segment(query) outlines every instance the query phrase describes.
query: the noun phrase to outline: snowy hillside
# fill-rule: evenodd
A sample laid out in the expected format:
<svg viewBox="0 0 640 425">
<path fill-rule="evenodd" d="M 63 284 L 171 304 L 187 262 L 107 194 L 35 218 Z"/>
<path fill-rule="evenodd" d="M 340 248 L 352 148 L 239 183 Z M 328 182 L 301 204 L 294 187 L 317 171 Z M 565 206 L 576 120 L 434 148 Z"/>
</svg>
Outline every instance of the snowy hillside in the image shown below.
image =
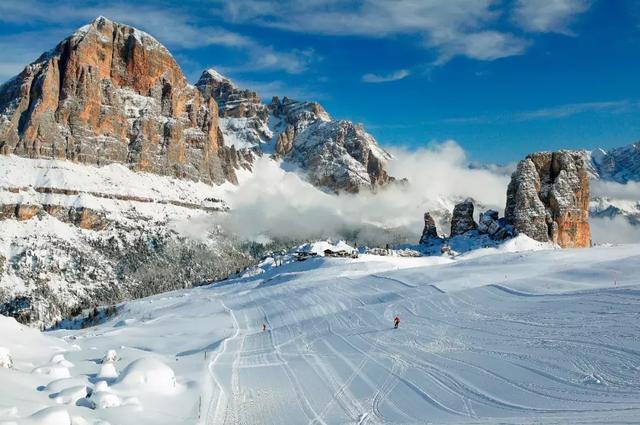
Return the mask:
<svg viewBox="0 0 640 425">
<path fill-rule="evenodd" d="M 640 413 L 640 343 L 636 333 L 640 298 L 640 245 L 574 250 L 515 251 L 517 243 L 499 249 L 478 250 L 454 260 L 441 257 L 406 258 L 365 255 L 357 259 L 315 258 L 274 268 L 265 263 L 263 272 L 214 286 L 183 290 L 123 304 L 116 317 L 94 328 L 78 331 L 65 330 L 41 334 L 17 325 L 12 319 L 0 318 L 3 351 L 14 367 L 0 370 L 0 421 L 13 424 L 153 424 L 316 424 L 519 423 L 635 423 Z M 400 315 L 400 329 L 392 329 L 392 318 Z"/>
<path fill-rule="evenodd" d="M 245 255 L 234 251 L 224 239 L 197 228 L 199 222 L 225 213 L 230 208 L 223 199 L 238 188 L 230 183 L 218 186 L 147 173 L 137 173 L 120 164 L 99 167 L 61 161 L 0 155 L 0 313 L 20 318 L 21 322 L 48 327 L 81 308 L 109 304 L 134 297 L 198 283 L 203 279 L 220 278 L 244 265 L 246 260 L 234 263 Z M 165 282 L 159 285 L 150 269 L 161 266 Z M 207 269 L 199 270 L 191 260 L 207 262 Z M 179 274 L 172 277 L 172 268 Z"/>
</svg>

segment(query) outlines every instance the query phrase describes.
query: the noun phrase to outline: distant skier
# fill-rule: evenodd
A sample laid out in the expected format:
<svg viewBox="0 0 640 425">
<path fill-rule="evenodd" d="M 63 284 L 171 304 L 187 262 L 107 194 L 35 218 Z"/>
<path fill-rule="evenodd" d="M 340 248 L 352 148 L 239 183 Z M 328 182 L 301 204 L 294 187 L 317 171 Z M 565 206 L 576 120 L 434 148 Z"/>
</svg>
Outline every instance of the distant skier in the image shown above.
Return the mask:
<svg viewBox="0 0 640 425">
<path fill-rule="evenodd" d="M 267 325 L 265 324 L 263 324 L 262 327 L 263 332 L 266 332 L 267 328 Z"/>
<path fill-rule="evenodd" d="M 399 326 L 400 322 L 400 319 L 397 315 L 394 319 L 394 327 L 396 330 Z"/>
</svg>

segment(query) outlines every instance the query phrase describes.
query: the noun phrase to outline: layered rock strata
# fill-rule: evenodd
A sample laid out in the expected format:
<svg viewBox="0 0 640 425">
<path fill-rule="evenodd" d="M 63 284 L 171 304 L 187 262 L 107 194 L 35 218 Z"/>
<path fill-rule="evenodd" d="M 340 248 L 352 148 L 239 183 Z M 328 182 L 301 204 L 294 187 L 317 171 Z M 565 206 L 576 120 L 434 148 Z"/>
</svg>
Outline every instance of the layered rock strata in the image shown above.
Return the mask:
<svg viewBox="0 0 640 425">
<path fill-rule="evenodd" d="M 519 163 L 508 187 L 505 215 L 508 224 L 512 225 L 515 230 L 539 241 L 555 243 L 564 248 L 590 247 L 589 207 L 589 179 L 588 168 L 582 152 L 561 150 L 557 152 L 540 152 L 529 155 Z"/>
</svg>

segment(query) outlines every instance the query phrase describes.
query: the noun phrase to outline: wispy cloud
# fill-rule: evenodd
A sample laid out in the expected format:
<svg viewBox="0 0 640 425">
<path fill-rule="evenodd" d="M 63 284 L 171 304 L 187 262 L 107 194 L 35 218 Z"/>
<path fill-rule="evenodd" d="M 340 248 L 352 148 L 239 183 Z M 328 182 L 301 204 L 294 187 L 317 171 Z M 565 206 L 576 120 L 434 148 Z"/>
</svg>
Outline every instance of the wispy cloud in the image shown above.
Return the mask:
<svg viewBox="0 0 640 425">
<path fill-rule="evenodd" d="M 567 33 L 569 22 L 589 7 L 589 0 L 518 0 L 511 2 L 492 0 L 364 0 L 357 2 L 348 2 L 337 0 L 314 0 L 310 1 L 284 0 L 265 2 L 253 0 L 221 0 L 225 11 L 216 10 L 220 16 L 233 22 L 251 24 L 297 32 L 337 36 L 356 36 L 376 38 L 409 35 L 425 41 L 423 46 L 436 51 L 436 64 L 443 64 L 457 56 L 486 61 L 522 54 L 532 42 L 518 34 L 523 28 L 530 32 L 552 32 Z M 508 29 L 504 24 L 504 17 L 511 15 L 516 28 Z"/>
<path fill-rule="evenodd" d="M 465 56 L 474 59 L 486 61 L 490 61 L 502 58 L 523 54 L 526 49 L 530 44 L 530 41 L 507 33 L 490 30 L 466 34 L 456 34 L 445 40 L 429 40 L 428 43 L 437 45 L 441 44 L 446 47 L 441 53 L 435 64 L 442 64 L 447 62 L 452 58 L 456 56 Z"/>
<path fill-rule="evenodd" d="M 443 63 L 455 56 L 465 56 L 480 60 L 492 60 L 521 53 L 527 47 L 527 42 L 508 32 L 504 32 L 491 27 L 495 25 L 501 13 L 496 0 L 394 0 L 366 0 L 351 3 L 337 0 L 315 0 L 311 1 L 283 0 L 268 3 L 251 0 L 222 0 L 226 8 L 222 16 L 234 22 L 248 23 L 298 32 L 338 36 L 360 36 L 377 38 L 401 35 L 412 35 L 425 40 L 425 46 L 436 49 L 439 58 L 438 62 Z"/>
<path fill-rule="evenodd" d="M 585 113 L 592 112 L 621 113 L 630 111 L 640 109 L 640 101 L 628 100 L 620 100 L 616 101 L 607 101 L 595 102 L 573 103 L 542 108 L 526 111 L 512 112 L 493 115 L 486 115 L 463 117 L 454 117 L 441 120 L 442 123 L 453 124 L 468 125 L 498 123 L 503 122 L 521 122 L 541 120 L 549 120 L 565 118 Z"/>
<path fill-rule="evenodd" d="M 411 75 L 410 71 L 406 69 L 401 69 L 388 74 L 378 74 L 368 73 L 362 76 L 362 81 L 368 83 L 381 83 L 390 82 L 394 81 L 401 80 Z"/>
<path fill-rule="evenodd" d="M 525 30 L 531 32 L 553 32 L 568 35 L 574 35 L 569 26 L 575 19 L 579 15 L 587 11 L 593 2 L 593 0 L 517 0 L 512 14 L 512 18 L 514 22 Z"/>
<path fill-rule="evenodd" d="M 627 100 L 622 100 L 618 101 L 591 102 L 581 103 L 575 103 L 556 106 L 518 113 L 514 115 L 517 121 L 526 121 L 542 119 L 554 119 L 567 117 L 588 112 L 606 111 L 607 112 L 622 112 L 627 111 L 634 107 L 638 107 L 638 102 L 634 102 Z"/>
</svg>

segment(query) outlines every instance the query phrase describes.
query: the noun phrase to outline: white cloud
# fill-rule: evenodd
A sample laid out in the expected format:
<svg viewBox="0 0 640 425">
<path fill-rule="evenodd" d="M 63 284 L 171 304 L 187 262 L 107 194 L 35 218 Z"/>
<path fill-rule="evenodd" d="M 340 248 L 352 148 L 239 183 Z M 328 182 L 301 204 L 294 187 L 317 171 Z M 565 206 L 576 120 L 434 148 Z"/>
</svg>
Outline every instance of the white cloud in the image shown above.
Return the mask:
<svg viewBox="0 0 640 425">
<path fill-rule="evenodd" d="M 509 177 L 503 174 L 481 169 L 469 169 L 464 150 L 452 140 L 413 151 L 398 149 L 392 151 L 395 159 L 388 164 L 391 175 L 409 178 L 409 185 L 392 185 L 373 194 L 366 191 L 358 194 L 331 195 L 319 190 L 292 173 L 286 173 L 269 159 L 260 159 L 255 165 L 256 171 L 229 199 L 233 213 L 224 216 L 223 224 L 229 232 L 252 240 L 268 238 L 296 238 L 305 239 L 346 237 L 356 238 L 361 242 L 385 243 L 392 241 L 417 242 L 423 227 L 423 215 L 425 211 L 451 211 L 454 201 L 470 196 L 483 205 L 501 210 L 505 203 L 506 189 Z M 442 233 L 448 233 L 449 228 L 441 228 Z"/>
<path fill-rule="evenodd" d="M 511 56 L 519 55 L 523 53 L 530 43 L 526 40 L 510 34 L 490 30 L 466 34 L 458 34 L 447 40 L 428 41 L 430 43 L 443 46 L 443 51 L 437 63 L 442 63 L 446 62 L 453 57 L 460 55 L 479 60 L 489 61 Z"/>
<path fill-rule="evenodd" d="M 590 220 L 591 238 L 594 244 L 615 243 L 621 244 L 628 243 L 638 243 L 640 240 L 640 226 L 631 224 L 627 218 L 620 216 L 612 218 L 605 217 L 601 218 L 592 217 Z"/>
<path fill-rule="evenodd" d="M 379 83 L 390 82 L 400 80 L 407 77 L 411 74 L 410 70 L 402 69 L 391 73 L 383 75 L 368 73 L 362 76 L 362 81 L 369 83 Z"/>
<path fill-rule="evenodd" d="M 254 24 L 296 32 L 342 36 L 360 36 L 376 38 L 400 35 L 412 35 L 425 40 L 426 45 L 437 50 L 440 64 L 455 56 L 461 55 L 480 60 L 493 60 L 522 53 L 529 43 L 510 33 L 501 31 L 494 28 L 501 14 L 501 2 L 496 0 L 363 0 L 359 2 L 351 2 L 336 0 L 313 0 L 309 1 L 281 0 L 267 4 L 254 0 L 225 0 L 225 11 L 219 14 L 233 22 Z"/>
<path fill-rule="evenodd" d="M 590 102 L 567 104 L 519 113 L 515 115 L 517 120 L 525 121 L 541 119 L 552 119 L 563 118 L 587 112 L 602 111 L 609 111 L 611 112 L 627 110 L 628 108 L 633 107 L 635 103 L 627 100 L 619 101 Z"/>
<path fill-rule="evenodd" d="M 611 181 L 596 180 L 591 183 L 591 193 L 592 197 L 598 197 L 611 198 L 615 199 L 640 202 L 640 182 L 632 181 L 623 184 Z"/>
<path fill-rule="evenodd" d="M 575 103 L 546 107 L 527 111 L 511 112 L 495 115 L 485 115 L 465 117 L 457 117 L 444 119 L 442 122 L 452 124 L 460 124 L 464 125 L 471 124 L 482 124 L 508 122 L 518 122 L 542 120 L 548 120 L 565 118 L 589 112 L 612 113 L 619 113 L 637 110 L 640 106 L 640 102 L 631 100 L 620 100 L 618 101 L 607 101 Z"/>
<path fill-rule="evenodd" d="M 512 17 L 515 22 L 525 30 L 531 32 L 553 32 L 568 35 L 573 34 L 569 28 L 576 16 L 588 10 L 593 0 L 518 0 L 514 8 Z"/>
</svg>

